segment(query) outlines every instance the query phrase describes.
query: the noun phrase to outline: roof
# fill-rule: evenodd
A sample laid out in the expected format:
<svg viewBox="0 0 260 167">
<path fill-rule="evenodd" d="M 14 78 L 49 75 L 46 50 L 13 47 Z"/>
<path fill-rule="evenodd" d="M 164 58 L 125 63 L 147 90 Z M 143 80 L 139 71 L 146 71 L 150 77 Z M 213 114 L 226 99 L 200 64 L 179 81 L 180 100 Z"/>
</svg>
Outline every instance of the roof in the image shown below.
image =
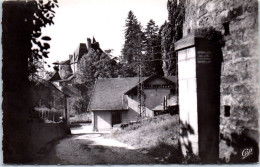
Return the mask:
<svg viewBox="0 0 260 167">
<path fill-rule="evenodd" d="M 175 83 L 177 82 L 177 76 L 166 76 L 168 77 L 164 77 Z"/>
<path fill-rule="evenodd" d="M 49 79 L 47 80 L 50 81 L 56 81 L 61 80 L 61 78 L 58 72 L 56 71 L 54 75 Z"/>
<path fill-rule="evenodd" d="M 96 82 L 93 94 L 91 98 L 89 109 L 90 110 L 119 110 L 126 109 L 123 104 L 123 94 L 128 90 L 138 84 L 139 77 L 130 77 L 128 78 L 116 78 L 98 79 Z M 143 77 L 142 80 L 146 79 L 148 77 Z"/>
<path fill-rule="evenodd" d="M 177 96 L 173 96 L 168 99 L 167 100 L 167 106 L 173 106 L 177 105 Z M 163 103 L 162 103 L 158 105 L 151 110 L 155 111 L 163 111 Z"/>
<path fill-rule="evenodd" d="M 58 65 L 59 63 L 59 61 L 56 61 L 51 64 Z"/>
<path fill-rule="evenodd" d="M 56 85 L 49 81 L 44 79 L 41 79 L 43 80 L 39 80 L 41 81 L 37 83 L 36 86 L 39 85 L 37 86 L 42 85 L 42 87 L 46 88 L 51 87 L 58 91 L 59 92 L 66 96 L 69 96 L 58 88 L 60 87 L 57 87 Z"/>
<path fill-rule="evenodd" d="M 63 65 L 70 65 L 70 60 L 65 60 L 63 61 L 62 61 L 58 64 Z"/>
<path fill-rule="evenodd" d="M 157 77 L 158 79 L 158 77 L 161 78 L 165 80 L 169 83 L 169 82 L 172 83 L 176 83 L 177 79 L 177 77 L 175 76 L 171 76 L 165 77 L 163 76 L 153 75 L 149 77 L 146 77 L 142 82 L 144 83 L 150 80 L 152 80 L 152 79 Z M 132 91 L 136 89 L 138 85 L 134 85 L 133 87 L 125 92 L 123 93 L 126 94 L 127 94 Z"/>
<path fill-rule="evenodd" d="M 130 77 L 126 78 L 116 78 L 98 79 L 96 82 L 95 87 L 92 94 L 89 106 L 89 110 L 120 110 L 127 109 L 123 102 L 123 95 L 129 91 L 133 89 L 138 85 L 139 77 Z M 157 76 L 152 76 L 150 77 L 142 77 L 140 81 L 144 82 L 151 79 Z M 176 79 L 176 77 L 161 77 L 167 79 L 168 81 L 173 82 L 174 78 Z"/>
</svg>

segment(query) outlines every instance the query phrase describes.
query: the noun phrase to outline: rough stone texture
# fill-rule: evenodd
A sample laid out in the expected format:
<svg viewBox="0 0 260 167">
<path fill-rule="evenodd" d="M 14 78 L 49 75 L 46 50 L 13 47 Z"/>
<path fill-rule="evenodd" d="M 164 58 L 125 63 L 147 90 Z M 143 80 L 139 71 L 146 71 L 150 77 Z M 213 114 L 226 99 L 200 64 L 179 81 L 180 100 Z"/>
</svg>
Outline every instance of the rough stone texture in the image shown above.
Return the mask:
<svg viewBox="0 0 260 167">
<path fill-rule="evenodd" d="M 257 146 L 258 138 L 258 66 L 258 50 L 257 46 L 258 42 L 258 4 L 257 0 L 230 0 L 226 1 L 222 0 L 186 0 L 185 20 L 183 30 L 184 37 L 198 29 L 212 27 L 223 34 L 224 40 L 224 45 L 222 48 L 223 59 L 221 73 L 221 83 L 220 87 L 221 93 L 220 103 L 221 101 L 220 122 L 220 158 L 230 162 L 244 162 L 242 159 L 241 154 L 244 148 L 253 147 L 253 154 L 257 154 L 259 150 L 253 146 Z M 224 106 L 230 106 L 230 116 L 225 116 Z M 226 23 L 226 30 L 223 25 L 225 22 Z M 245 160 L 250 159 L 250 157 L 245 159 Z"/>
</svg>

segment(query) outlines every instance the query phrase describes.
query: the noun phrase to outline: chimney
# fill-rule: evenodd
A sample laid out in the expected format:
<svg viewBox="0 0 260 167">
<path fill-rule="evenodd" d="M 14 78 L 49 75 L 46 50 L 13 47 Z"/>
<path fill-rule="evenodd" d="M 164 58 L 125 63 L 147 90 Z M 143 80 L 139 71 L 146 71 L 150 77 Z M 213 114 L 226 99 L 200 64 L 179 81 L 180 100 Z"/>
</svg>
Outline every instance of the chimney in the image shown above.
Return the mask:
<svg viewBox="0 0 260 167">
<path fill-rule="evenodd" d="M 93 44 L 97 42 L 96 41 L 94 37 L 94 35 L 92 41 Z"/>
<path fill-rule="evenodd" d="M 87 38 L 87 44 L 86 42 L 87 48 L 89 51 L 91 47 L 91 39 L 89 38 Z"/>
<path fill-rule="evenodd" d="M 100 48 L 99 42 L 94 43 L 96 44 L 97 48 Z"/>
</svg>

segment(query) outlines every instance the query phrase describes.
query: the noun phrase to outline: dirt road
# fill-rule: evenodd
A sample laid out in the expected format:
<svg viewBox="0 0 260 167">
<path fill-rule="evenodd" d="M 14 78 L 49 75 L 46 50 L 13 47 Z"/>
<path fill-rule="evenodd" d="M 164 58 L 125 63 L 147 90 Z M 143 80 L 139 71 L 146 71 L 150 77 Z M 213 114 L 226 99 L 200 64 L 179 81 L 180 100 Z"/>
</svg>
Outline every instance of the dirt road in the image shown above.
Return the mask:
<svg viewBox="0 0 260 167">
<path fill-rule="evenodd" d="M 57 142 L 49 145 L 41 152 L 37 154 L 32 164 L 84 164 L 88 165 L 101 164 L 156 164 L 155 160 L 147 154 L 142 153 L 134 148 L 126 145 L 117 141 L 113 139 L 104 138 L 101 134 L 89 134 L 85 135 L 72 135 Z"/>
</svg>

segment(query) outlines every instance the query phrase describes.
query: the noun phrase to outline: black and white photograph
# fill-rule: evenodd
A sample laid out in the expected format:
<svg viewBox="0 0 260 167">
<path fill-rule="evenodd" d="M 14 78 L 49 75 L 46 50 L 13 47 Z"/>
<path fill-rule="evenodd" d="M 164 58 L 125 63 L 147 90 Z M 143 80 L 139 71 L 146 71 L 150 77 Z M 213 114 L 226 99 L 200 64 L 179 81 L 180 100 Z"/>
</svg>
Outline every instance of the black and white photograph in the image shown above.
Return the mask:
<svg viewBox="0 0 260 167">
<path fill-rule="evenodd" d="M 2 30 L 1 34 L 2 44 L 2 164 L 7 165 L 145 165 L 194 164 L 259 164 L 259 87 L 258 0 L 2 0 Z"/>
</svg>

